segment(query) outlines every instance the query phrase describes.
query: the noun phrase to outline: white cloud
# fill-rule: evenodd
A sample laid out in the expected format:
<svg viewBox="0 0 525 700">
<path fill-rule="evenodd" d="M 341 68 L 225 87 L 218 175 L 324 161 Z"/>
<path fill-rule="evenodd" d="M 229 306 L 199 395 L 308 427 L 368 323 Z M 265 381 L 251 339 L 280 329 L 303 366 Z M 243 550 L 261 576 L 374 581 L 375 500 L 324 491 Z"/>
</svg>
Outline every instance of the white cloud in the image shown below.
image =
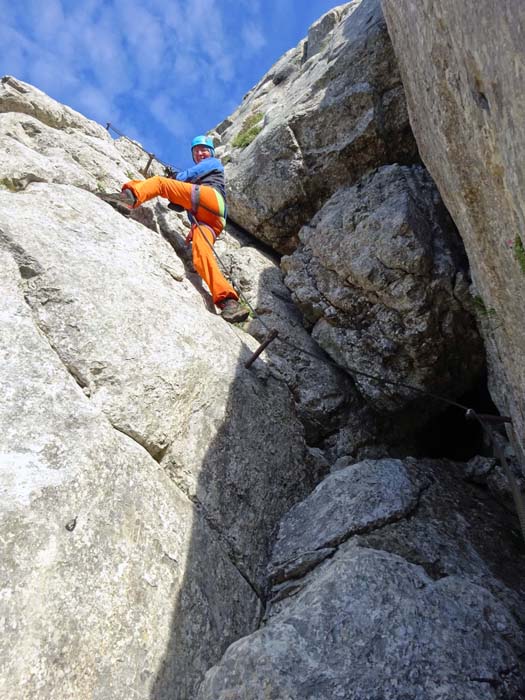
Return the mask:
<svg viewBox="0 0 525 700">
<path fill-rule="evenodd" d="M 112 99 L 105 94 L 98 88 L 91 86 L 84 86 L 77 94 L 76 99 L 77 109 L 90 118 L 98 121 L 104 124 L 109 120 L 118 122 L 120 115 Z"/>
<path fill-rule="evenodd" d="M 191 123 L 188 115 L 183 112 L 180 108 L 174 106 L 173 101 L 164 95 L 159 95 L 151 102 L 150 111 L 155 118 L 173 135 L 178 136 L 189 128 Z"/>
<path fill-rule="evenodd" d="M 75 56 L 74 61 L 78 71 L 85 73 L 92 72 L 95 83 L 102 89 L 113 96 L 125 92 L 133 87 L 134 77 L 134 67 L 127 57 L 123 38 L 119 31 L 114 30 L 114 15 L 110 12 L 106 12 L 93 24 L 85 26 L 83 31 L 79 33 L 78 38 L 81 43 L 81 51 Z"/>
<path fill-rule="evenodd" d="M 195 86 L 203 80 L 205 67 L 202 60 L 196 56 L 192 56 L 186 52 L 181 52 L 176 57 L 172 73 L 166 77 L 166 85 L 172 84 L 172 90 L 176 91 L 179 86 L 190 87 Z"/>
<path fill-rule="evenodd" d="M 265 46 L 267 42 L 262 29 L 258 25 L 253 22 L 250 22 L 242 27 L 242 36 L 243 42 L 250 53 L 255 53 Z"/>
<path fill-rule="evenodd" d="M 45 4 L 38 0 L 33 0 L 30 3 L 29 13 L 33 20 L 32 27 L 35 34 L 43 40 L 53 40 L 58 28 L 64 26 L 64 14 L 60 0 L 46 0 Z"/>
</svg>

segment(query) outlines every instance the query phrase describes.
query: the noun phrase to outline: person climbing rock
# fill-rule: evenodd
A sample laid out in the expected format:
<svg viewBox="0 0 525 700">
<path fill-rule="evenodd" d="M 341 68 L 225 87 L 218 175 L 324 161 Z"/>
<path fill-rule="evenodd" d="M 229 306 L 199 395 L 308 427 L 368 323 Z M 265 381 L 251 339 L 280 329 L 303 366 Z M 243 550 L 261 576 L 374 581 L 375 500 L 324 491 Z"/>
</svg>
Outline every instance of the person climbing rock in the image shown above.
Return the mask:
<svg viewBox="0 0 525 700">
<path fill-rule="evenodd" d="M 224 320 L 233 323 L 244 321 L 250 313 L 239 302 L 237 293 L 221 273 L 213 252 L 213 245 L 226 224 L 226 214 L 224 168 L 220 160 L 216 158 L 212 138 L 200 134 L 192 140 L 191 147 L 192 157 L 195 165 L 183 171 L 172 173 L 171 177 L 154 176 L 144 180 L 132 180 L 122 185 L 121 201 L 131 208 L 136 208 L 145 202 L 157 196 L 167 198 L 175 207 L 187 210 L 191 224 L 191 229 L 186 241 L 192 241 L 192 256 L 195 269 L 207 285 L 211 293 L 214 304 L 221 309 Z"/>
</svg>

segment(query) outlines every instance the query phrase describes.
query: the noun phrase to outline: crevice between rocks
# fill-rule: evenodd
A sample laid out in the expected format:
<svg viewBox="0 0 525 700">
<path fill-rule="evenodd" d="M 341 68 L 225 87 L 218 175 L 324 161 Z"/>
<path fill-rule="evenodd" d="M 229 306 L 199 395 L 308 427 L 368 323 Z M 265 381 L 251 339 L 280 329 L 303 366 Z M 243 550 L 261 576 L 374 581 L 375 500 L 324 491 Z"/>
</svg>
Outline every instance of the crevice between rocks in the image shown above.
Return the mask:
<svg viewBox="0 0 525 700">
<path fill-rule="evenodd" d="M 112 422 L 110 417 L 104 414 L 114 430 L 124 435 L 145 450 L 150 457 L 158 464 L 160 465 L 164 456 L 169 448 L 169 444 L 163 447 L 155 449 L 141 440 L 137 433 L 133 431 L 127 431 Z"/>
<path fill-rule="evenodd" d="M 195 506 L 197 513 L 201 514 L 206 524 L 216 537 L 216 542 L 230 562 L 250 588 L 258 600 L 261 606 L 262 613 L 263 615 L 266 607 L 266 601 L 264 595 L 255 582 L 254 583 L 240 565 L 227 539 L 224 535 L 219 527 L 210 516 L 206 509 L 197 497 L 191 499 Z"/>
<path fill-rule="evenodd" d="M 0 247 L 12 256 L 19 270 L 20 275 L 23 281 L 25 281 L 43 274 L 44 270 L 38 261 L 27 253 L 24 248 L 11 238 L 4 230 L 0 229 Z"/>
<path fill-rule="evenodd" d="M 210 515 L 206 508 L 197 495 L 190 493 L 183 484 L 173 479 L 172 480 L 175 485 L 194 506 L 196 511 L 203 519 L 210 531 L 215 535 L 217 544 L 221 549 L 232 565 L 248 585 L 257 598 L 264 612 L 265 607 L 265 597 L 263 592 L 256 583 L 254 583 L 240 565 L 232 547 L 218 525 Z"/>
</svg>

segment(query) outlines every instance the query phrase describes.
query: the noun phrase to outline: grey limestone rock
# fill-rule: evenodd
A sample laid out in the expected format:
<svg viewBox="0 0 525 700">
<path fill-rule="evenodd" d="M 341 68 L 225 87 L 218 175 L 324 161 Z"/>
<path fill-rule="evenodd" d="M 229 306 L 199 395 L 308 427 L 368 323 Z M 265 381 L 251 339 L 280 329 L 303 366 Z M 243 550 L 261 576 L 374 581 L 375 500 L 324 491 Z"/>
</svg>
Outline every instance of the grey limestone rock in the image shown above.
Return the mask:
<svg viewBox="0 0 525 700">
<path fill-rule="evenodd" d="M 35 87 L 13 77 L 6 75 L 0 79 L 0 112 L 24 114 L 32 116 L 42 123 L 54 129 L 71 133 L 76 132 L 83 135 L 110 142 L 111 138 L 103 127 L 67 106 L 57 102 Z"/>
<path fill-rule="evenodd" d="M 245 327 L 250 334 L 262 342 L 271 330 L 277 330 L 279 334 L 265 352 L 271 371 L 288 385 L 294 398 L 300 420 L 305 427 L 307 440 L 314 444 L 331 432 L 344 420 L 345 408 L 351 397 L 357 394 L 349 379 L 321 349 L 304 326 L 302 315 L 292 301 L 290 293 L 283 281 L 283 274 L 276 259 L 272 256 L 259 250 L 240 236 L 233 233 L 222 235 L 215 246 L 231 278 L 235 280 L 245 299 L 253 309 L 254 314 Z"/>
<path fill-rule="evenodd" d="M 230 209 L 233 219 L 279 252 L 289 252 L 297 246 L 297 232 L 339 187 L 356 181 L 370 169 L 392 161 L 413 162 L 418 156 L 410 130 L 401 83 L 378 0 L 355 0 L 332 10 L 312 26 L 307 39 L 285 55 L 247 96 L 238 110 L 230 117 L 231 125 L 222 130 L 220 153 L 229 161 L 227 168 Z M 245 148 L 235 147 L 236 138 L 244 135 L 258 118 L 262 129 Z"/>
<path fill-rule="evenodd" d="M 459 577 L 434 581 L 420 568 L 390 553 L 352 546 L 328 562 L 270 623 L 250 637 L 240 640 L 230 647 L 220 664 L 208 672 L 197 696 L 198 700 L 225 700 L 229 698 L 258 699 L 262 697 L 318 700 L 380 698 L 405 698 L 409 700 L 489 700 L 518 698 L 525 685 L 516 672 L 524 636 L 509 611 L 486 590 Z"/>
<path fill-rule="evenodd" d="M 269 373 L 263 361 L 251 372 L 243 366 L 258 344 L 254 338 L 222 321 L 168 243 L 157 233 L 161 203 L 149 205 L 151 229 L 119 213 L 97 197 L 96 173 L 106 173 L 113 189 L 133 170 L 102 128 L 78 117 L 29 86 L 8 79 L 1 84 L 9 93 L 0 116 L 5 178 L 0 189 L 1 316 L 2 396 L 0 452 L 2 596 L 0 619 L 3 669 L 0 694 L 17 700 L 57 698 L 117 700 L 136 696 L 187 700 L 207 668 L 216 662 L 231 641 L 255 629 L 261 612 L 260 599 L 270 538 L 281 515 L 311 489 L 317 472 L 306 457 L 303 434 L 288 387 Z M 186 228 L 175 214 L 169 224 L 182 237 Z"/>
<path fill-rule="evenodd" d="M 219 155 L 226 156 L 233 217 L 281 254 L 288 290 L 274 255 L 257 250 L 247 235 L 231 230 L 220 237 L 216 248 L 259 316 L 240 327 L 224 324 L 192 269 L 184 239 L 189 224 L 158 201 L 124 217 L 95 195 L 119 189 L 123 181 L 140 176 L 146 154 L 134 143 L 113 140 L 105 129 L 9 75 L 0 80 L 0 341 L 2 409 L 0 413 L 0 695 L 17 700 L 129 700 L 325 699 L 516 700 L 525 696 L 523 646 L 525 569 L 514 515 L 492 499 L 490 489 L 503 494 L 500 469 L 479 460 L 466 465 L 388 458 L 394 434 L 400 440 L 437 409 L 406 390 L 381 387 L 363 376 L 350 377 L 353 367 L 456 397 L 475 379 L 484 359 L 473 319 L 467 268 L 458 237 L 430 180 L 421 167 L 409 125 L 403 87 L 378 0 L 355 0 L 330 11 L 311 27 L 307 38 L 282 58 L 213 134 Z M 475 260 L 474 283 L 488 305 L 483 319 L 499 401 L 520 416 L 518 393 L 522 340 L 515 298 L 523 291 L 516 264 L 493 234 L 499 217 L 505 227 L 520 223 L 519 177 L 506 174 L 519 162 L 518 111 L 508 111 L 505 87 L 520 84 L 519 51 L 514 68 L 486 83 L 487 55 L 478 38 L 465 40 L 465 8 L 452 8 L 451 1 L 411 3 L 400 0 L 395 8 L 409 10 L 415 27 L 435 22 L 429 33 L 414 39 L 401 60 L 405 77 L 413 62 L 409 101 L 420 143 Z M 434 81 L 442 100 L 462 96 L 423 118 L 435 128 L 435 144 L 421 134 L 413 88 L 423 75 L 424 105 L 434 100 Z M 516 33 L 510 26 L 507 0 L 494 21 L 507 39 L 496 53 L 498 71 L 506 67 Z M 281 334 L 249 371 L 243 365 L 272 326 Z M 500 336 L 487 335 L 495 301 L 508 304 Z M 464 140 L 489 155 L 487 173 L 465 155 Z M 476 141 L 461 122 L 459 106 L 482 127 Z M 249 126 L 256 127 L 245 149 L 232 143 Z M 422 40 L 432 47 L 434 67 L 419 58 Z M 504 337 L 516 358 L 495 357 Z M 391 29 L 399 21 L 392 3 L 384 1 Z M 490 265 L 485 252 L 496 249 L 502 267 Z M 466 73 L 461 64 L 464 47 L 472 49 Z M 447 74 L 447 50 L 460 67 Z M 455 175 L 444 187 L 443 166 Z M 492 286 L 479 287 L 485 271 Z M 510 292 L 500 291 L 506 273 Z"/>
<path fill-rule="evenodd" d="M 513 518 L 484 491 L 463 481 L 463 467 L 446 462 L 382 460 L 375 462 L 369 460 L 333 473 L 304 501 L 293 508 L 283 519 L 272 557 L 273 595 L 264 623 L 257 632 L 232 644 L 219 664 L 208 672 L 197 696 L 199 700 L 272 697 L 358 700 L 396 697 L 414 700 L 517 700 L 525 691 L 525 672 L 522 653 L 525 592 L 523 585 L 524 563 L 512 531 L 515 526 Z"/>
<path fill-rule="evenodd" d="M 519 0 L 468 2 L 421 0 L 383 0 L 383 7 L 403 78 L 412 127 L 422 156 L 462 236 L 471 266 L 479 319 L 487 349 L 491 392 L 501 412 L 512 416 L 521 444 L 525 434 L 525 361 L 524 357 L 525 333 L 523 302 L 525 295 L 525 199 L 525 157 L 523 131 L 525 120 L 525 56 L 523 50 L 523 28 L 525 24 L 525 5 Z"/>
<path fill-rule="evenodd" d="M 376 528 L 388 522 L 405 516 L 416 507 L 423 484 L 412 478 L 400 460 L 386 459 L 372 461 L 366 460 L 337 471 L 325 478 L 307 498 L 295 506 L 282 520 L 272 556 L 272 578 L 281 578 L 280 571 L 284 567 L 290 570 L 292 561 L 303 556 L 305 552 L 314 552 L 339 545 L 353 535 L 371 528 Z"/>
<path fill-rule="evenodd" d="M 47 337 L 38 327 L 24 296 L 25 284 L 12 255 L 0 249 L 1 311 L 0 356 L 2 360 L 0 387 L 4 400 L 0 420 L 0 530 L 1 534 L 0 611 L 0 696 L 15 700 L 56 698 L 72 699 L 149 697 L 163 656 L 178 670 L 180 697 L 185 696 L 213 660 L 220 658 L 228 635 L 232 641 L 258 623 L 259 601 L 217 542 L 202 517 L 145 450 L 113 428 L 108 419 L 83 392 Z M 187 639 L 198 639 L 205 629 L 207 642 L 198 651 L 194 644 L 181 644 L 174 630 L 186 630 Z M 222 603 L 219 592 L 222 586 L 235 593 Z M 211 586 L 207 567 L 213 568 L 215 585 Z"/>
<path fill-rule="evenodd" d="M 301 244 L 294 253 L 282 259 L 286 284 L 312 327 L 312 335 L 328 354 L 351 374 L 363 395 L 380 411 L 398 412 L 411 404 L 414 421 L 424 420 L 430 412 L 443 409 L 408 388 L 389 384 L 389 380 L 447 396 L 460 396 L 476 378 L 483 364 L 482 345 L 471 310 L 468 289 L 468 273 L 458 237 L 435 188 L 423 168 L 394 165 L 383 167 L 354 186 L 339 190 L 300 233 Z M 381 376 L 379 382 L 365 375 Z"/>
<path fill-rule="evenodd" d="M 238 366 L 258 345 L 250 336 L 237 337 L 233 329 L 205 307 L 201 297 L 184 274 L 183 265 L 162 238 L 140 225 L 125 219 L 87 192 L 72 187 L 34 184 L 19 194 L 0 192 L 0 225 L 7 247 L 19 246 L 21 259 L 38 260 L 42 273 L 29 278 L 25 295 L 40 328 L 91 401 L 106 414 L 114 427 L 143 446 L 153 457 L 164 464 L 181 488 L 208 508 L 208 515 L 219 530 L 230 530 L 229 540 L 253 579 L 264 562 L 265 543 L 274 524 L 272 509 L 276 507 L 277 518 L 286 506 L 271 496 L 264 507 L 265 493 L 284 488 L 287 500 L 296 498 L 291 478 L 303 473 L 306 489 L 309 479 L 302 457 L 302 430 L 294 415 L 289 392 L 272 377 L 263 378 Z M 237 497 L 247 508 L 244 523 L 232 506 Z M 247 528 L 252 507 L 259 526 L 256 531 Z M 254 468 L 252 451 L 262 457 L 261 470 Z M 259 489 L 256 483 L 261 476 L 266 484 Z"/>
</svg>

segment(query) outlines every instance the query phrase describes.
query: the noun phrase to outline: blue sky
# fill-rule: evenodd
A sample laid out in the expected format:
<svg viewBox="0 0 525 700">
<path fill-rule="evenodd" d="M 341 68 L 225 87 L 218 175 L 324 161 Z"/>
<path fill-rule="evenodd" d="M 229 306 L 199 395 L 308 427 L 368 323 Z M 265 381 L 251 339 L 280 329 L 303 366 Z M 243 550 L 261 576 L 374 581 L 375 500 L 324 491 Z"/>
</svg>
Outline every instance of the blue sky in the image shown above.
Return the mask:
<svg viewBox="0 0 525 700">
<path fill-rule="evenodd" d="M 299 42 L 316 19 L 340 2 L 330 0 L 149 0 L 139 3 L 127 0 L 0 0 L 1 19 L 0 28 L 0 75 L 9 74 L 34 85 L 53 97 L 104 125 L 109 121 L 163 160 L 180 167 L 188 166 L 189 154 L 188 145 L 194 135 L 211 129 L 239 105 L 245 93 L 254 86 L 280 56 Z"/>
</svg>

